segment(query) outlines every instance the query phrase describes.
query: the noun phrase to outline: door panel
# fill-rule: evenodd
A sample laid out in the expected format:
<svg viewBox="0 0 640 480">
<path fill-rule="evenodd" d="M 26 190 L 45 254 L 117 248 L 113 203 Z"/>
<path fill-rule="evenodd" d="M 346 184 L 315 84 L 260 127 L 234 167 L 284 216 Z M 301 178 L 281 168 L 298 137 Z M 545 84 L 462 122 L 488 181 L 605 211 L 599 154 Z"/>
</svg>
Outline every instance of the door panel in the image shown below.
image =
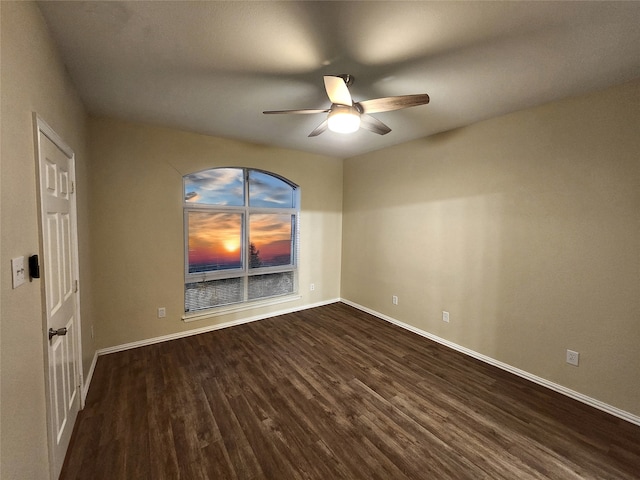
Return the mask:
<svg viewBox="0 0 640 480">
<path fill-rule="evenodd" d="M 72 295 L 73 272 L 71 260 L 71 249 L 70 214 L 62 214 L 60 218 L 61 228 L 61 237 L 62 241 L 61 246 L 62 261 L 61 270 L 61 274 L 62 278 L 61 285 L 63 297 L 63 301 L 68 301 L 70 296 Z"/>
<path fill-rule="evenodd" d="M 59 234 L 60 228 L 59 215 L 54 212 L 46 212 L 46 229 L 44 233 L 45 259 L 46 264 L 45 273 L 46 288 L 48 301 L 47 308 L 48 318 L 52 318 L 62 306 L 62 300 L 59 277 L 60 273 L 60 261 Z"/>
<path fill-rule="evenodd" d="M 75 404 L 78 390 L 76 386 L 77 371 L 75 362 L 70 362 L 68 359 L 75 357 L 76 350 L 75 346 L 76 342 L 76 338 L 74 326 L 74 319 L 72 316 L 66 324 L 67 334 L 63 336 L 57 336 L 52 339 L 51 344 L 51 354 L 53 382 L 54 388 L 52 401 L 54 413 L 55 411 L 53 429 L 55 438 L 58 443 L 64 439 L 68 422 L 76 420 L 69 414 Z M 69 427 L 72 431 L 73 424 Z"/>
<path fill-rule="evenodd" d="M 75 421 L 81 404 L 80 325 L 76 284 L 77 274 L 77 243 L 75 218 L 75 199 L 73 193 L 74 172 L 73 153 L 45 123 L 36 118 L 38 129 L 38 152 L 41 206 L 44 297 L 46 304 L 45 338 L 48 364 L 47 392 L 49 399 L 48 417 L 49 427 L 49 446 L 52 478 L 58 478 L 62 467 Z M 51 337 L 48 333 L 50 329 L 59 333 Z"/>
</svg>

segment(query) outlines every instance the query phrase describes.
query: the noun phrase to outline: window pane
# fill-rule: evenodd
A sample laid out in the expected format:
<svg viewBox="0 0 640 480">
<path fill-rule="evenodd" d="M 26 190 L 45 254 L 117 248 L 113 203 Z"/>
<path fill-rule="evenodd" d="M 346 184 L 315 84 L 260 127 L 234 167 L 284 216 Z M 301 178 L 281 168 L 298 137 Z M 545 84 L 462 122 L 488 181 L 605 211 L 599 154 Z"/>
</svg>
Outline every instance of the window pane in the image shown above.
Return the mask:
<svg viewBox="0 0 640 480">
<path fill-rule="evenodd" d="M 249 170 L 249 202 L 250 206 L 255 207 L 285 208 L 295 208 L 295 198 L 296 190 L 288 183 L 274 176 L 254 170 Z"/>
<path fill-rule="evenodd" d="M 248 279 L 248 295 L 250 300 L 275 296 L 289 294 L 294 292 L 294 272 L 283 272 L 281 273 L 250 276 Z"/>
<path fill-rule="evenodd" d="M 185 286 L 185 312 L 200 310 L 217 306 L 225 305 L 242 302 L 244 299 L 244 280 L 241 276 L 240 278 L 233 278 L 194 283 L 187 283 Z"/>
<path fill-rule="evenodd" d="M 185 202 L 203 204 L 217 205 L 240 206 L 244 205 L 244 177 L 242 169 L 234 168 L 216 168 L 184 176 L 184 188 Z"/>
<path fill-rule="evenodd" d="M 242 214 L 232 213 L 217 213 L 188 211 L 188 273 L 194 273 L 242 268 Z"/>
<path fill-rule="evenodd" d="M 288 214 L 250 214 L 250 231 L 249 264 L 250 268 L 266 267 L 292 264 L 292 228 L 294 216 Z"/>
</svg>

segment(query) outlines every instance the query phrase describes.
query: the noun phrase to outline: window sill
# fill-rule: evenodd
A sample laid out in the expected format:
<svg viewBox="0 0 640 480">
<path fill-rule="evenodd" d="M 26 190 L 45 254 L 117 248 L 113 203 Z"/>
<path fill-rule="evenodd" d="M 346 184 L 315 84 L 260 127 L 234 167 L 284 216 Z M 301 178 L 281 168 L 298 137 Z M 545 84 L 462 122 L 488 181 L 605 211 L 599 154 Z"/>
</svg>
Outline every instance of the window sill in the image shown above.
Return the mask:
<svg viewBox="0 0 640 480">
<path fill-rule="evenodd" d="M 298 300 L 303 297 L 300 295 L 294 294 L 261 301 L 247 302 L 240 304 L 215 308 L 190 313 L 186 313 L 180 318 L 186 323 L 215 317 L 262 307 L 280 304 Z"/>
</svg>

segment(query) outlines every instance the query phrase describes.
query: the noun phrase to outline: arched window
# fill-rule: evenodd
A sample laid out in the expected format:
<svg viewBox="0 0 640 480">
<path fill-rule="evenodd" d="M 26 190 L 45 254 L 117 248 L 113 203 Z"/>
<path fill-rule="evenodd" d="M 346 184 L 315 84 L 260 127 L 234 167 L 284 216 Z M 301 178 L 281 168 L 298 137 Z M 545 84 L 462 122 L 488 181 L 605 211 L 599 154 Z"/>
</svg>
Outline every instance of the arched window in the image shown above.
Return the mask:
<svg viewBox="0 0 640 480">
<path fill-rule="evenodd" d="M 272 173 L 249 168 L 214 168 L 184 176 L 185 288 L 185 312 L 189 312 L 297 293 L 297 265 L 299 194 L 298 186 L 284 178 Z"/>
</svg>

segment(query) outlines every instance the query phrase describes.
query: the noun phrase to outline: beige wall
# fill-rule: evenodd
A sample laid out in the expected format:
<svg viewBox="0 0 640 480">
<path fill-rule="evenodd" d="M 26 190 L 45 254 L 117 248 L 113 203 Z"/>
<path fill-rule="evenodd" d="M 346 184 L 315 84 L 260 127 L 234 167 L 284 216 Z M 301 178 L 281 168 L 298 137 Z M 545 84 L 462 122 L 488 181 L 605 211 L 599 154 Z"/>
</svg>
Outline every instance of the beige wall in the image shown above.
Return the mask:
<svg viewBox="0 0 640 480">
<path fill-rule="evenodd" d="M 100 349 L 281 310 L 339 298 L 340 290 L 342 183 L 342 164 L 340 160 L 288 150 L 277 149 L 168 129 L 100 118 L 90 120 L 90 135 L 93 275 L 92 290 L 95 295 L 95 337 Z M 301 187 L 301 203 L 300 300 L 187 323 L 181 320 L 184 310 L 183 286 L 184 258 L 182 191 L 182 178 L 185 174 L 218 166 L 255 167 L 282 175 Z M 167 307 L 167 318 L 157 319 L 157 307 Z M 315 291 L 309 291 L 309 283 L 315 283 Z"/>
<path fill-rule="evenodd" d="M 42 479 L 48 477 L 44 355 L 44 332 L 41 309 L 41 281 L 28 282 L 13 291 L 11 283 L 10 261 L 13 257 L 38 253 L 39 246 L 34 141 L 32 112 L 36 112 L 75 150 L 78 187 L 81 286 L 89 275 L 87 231 L 88 217 L 86 200 L 85 113 L 58 57 L 39 11 L 34 3 L 1 1 L 0 5 L 1 31 L 1 232 L 0 262 L 2 266 L 1 289 L 1 391 L 0 395 L 1 455 L 0 478 L 5 479 Z M 84 343 L 85 373 L 94 352 L 90 336 L 85 328 Z M 83 320 L 90 317 L 90 292 L 82 288 Z"/>
<path fill-rule="evenodd" d="M 640 81 L 584 97 L 569 99 L 475 124 L 469 127 L 346 160 L 344 170 L 342 297 L 418 328 L 631 413 L 640 416 L 640 253 Z M 565 363 L 565 349 L 580 351 L 580 366 L 576 368 Z M 442 310 L 450 311 L 450 324 L 442 321 Z M 391 295 L 399 296 L 398 306 L 392 306 Z"/>
</svg>

